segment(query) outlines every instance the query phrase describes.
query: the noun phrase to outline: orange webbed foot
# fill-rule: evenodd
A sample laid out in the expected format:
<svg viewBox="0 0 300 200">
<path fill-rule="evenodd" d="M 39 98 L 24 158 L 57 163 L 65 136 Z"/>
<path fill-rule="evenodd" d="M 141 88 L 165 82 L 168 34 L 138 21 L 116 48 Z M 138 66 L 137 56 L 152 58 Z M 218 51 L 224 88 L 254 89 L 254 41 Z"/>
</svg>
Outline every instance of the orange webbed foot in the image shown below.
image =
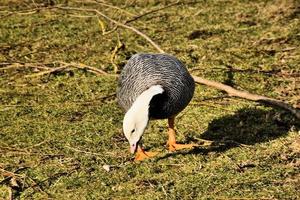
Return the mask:
<svg viewBox="0 0 300 200">
<path fill-rule="evenodd" d="M 196 144 L 182 144 L 172 143 L 168 143 L 169 149 L 169 151 L 174 151 L 184 149 L 191 149 L 195 147 L 197 147 L 200 145 Z"/>
<path fill-rule="evenodd" d="M 159 153 L 157 152 L 148 152 L 144 151 L 141 147 L 138 147 L 137 152 L 135 157 L 135 161 L 141 161 L 147 159 L 148 159 L 157 155 Z"/>
</svg>

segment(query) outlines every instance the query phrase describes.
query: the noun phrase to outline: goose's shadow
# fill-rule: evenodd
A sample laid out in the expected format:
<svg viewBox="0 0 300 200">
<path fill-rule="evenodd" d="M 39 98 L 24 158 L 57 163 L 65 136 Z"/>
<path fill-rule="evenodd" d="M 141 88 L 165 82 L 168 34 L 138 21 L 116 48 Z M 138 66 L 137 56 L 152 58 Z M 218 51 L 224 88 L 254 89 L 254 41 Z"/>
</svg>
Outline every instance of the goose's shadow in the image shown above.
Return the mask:
<svg viewBox="0 0 300 200">
<path fill-rule="evenodd" d="M 216 119 L 209 123 L 208 128 L 204 133 L 202 133 L 199 141 L 199 133 L 193 132 L 187 133 L 185 143 L 200 143 L 200 147 L 195 148 L 187 151 L 178 151 L 173 153 L 169 153 L 157 159 L 162 159 L 179 154 L 183 155 L 190 154 L 207 154 L 210 152 L 221 152 L 239 146 L 250 146 L 255 144 L 269 141 L 286 135 L 292 127 L 299 130 L 299 123 L 290 114 L 273 109 L 269 110 L 256 109 L 250 108 L 252 109 L 244 109 L 238 110 L 235 114 L 226 116 Z M 208 146 L 201 146 L 201 139 L 212 141 L 212 143 Z"/>
</svg>

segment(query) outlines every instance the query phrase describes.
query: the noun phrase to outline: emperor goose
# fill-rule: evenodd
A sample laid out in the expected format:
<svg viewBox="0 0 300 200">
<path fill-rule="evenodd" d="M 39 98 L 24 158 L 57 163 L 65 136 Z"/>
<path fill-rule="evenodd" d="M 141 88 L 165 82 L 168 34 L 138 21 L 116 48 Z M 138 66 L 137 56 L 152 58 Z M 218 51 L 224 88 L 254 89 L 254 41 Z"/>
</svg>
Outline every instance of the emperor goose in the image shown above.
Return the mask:
<svg viewBox="0 0 300 200">
<path fill-rule="evenodd" d="M 169 138 L 167 143 L 170 151 L 197 146 L 196 144 L 177 144 L 175 138 L 174 122 L 175 116 L 179 113 L 188 105 L 194 94 L 195 84 L 193 79 L 183 64 L 178 59 L 173 56 L 165 54 L 157 54 L 143 53 L 139 54 L 135 54 L 130 58 L 120 74 L 117 92 L 117 97 L 119 105 L 126 111 L 123 122 L 123 131 L 130 145 L 131 154 L 136 152 L 135 160 L 141 160 L 156 155 L 156 153 L 144 151 L 139 143 L 146 127 L 150 119 L 168 119 L 168 132 Z"/>
</svg>

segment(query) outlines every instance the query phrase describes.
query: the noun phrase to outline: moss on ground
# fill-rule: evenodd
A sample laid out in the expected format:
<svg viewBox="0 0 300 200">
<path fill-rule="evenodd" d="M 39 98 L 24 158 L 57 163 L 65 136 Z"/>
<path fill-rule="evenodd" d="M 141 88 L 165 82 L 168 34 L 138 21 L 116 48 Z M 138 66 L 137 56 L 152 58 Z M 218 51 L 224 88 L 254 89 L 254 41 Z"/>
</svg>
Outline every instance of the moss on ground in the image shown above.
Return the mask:
<svg viewBox="0 0 300 200">
<path fill-rule="evenodd" d="M 123 21 L 150 10 L 160 8 L 174 2 L 153 0 L 143 1 L 109 1 L 110 4 L 126 10 L 126 12 L 91 1 L 31 1 L 5 0 L 0 2 L 0 191 L 0 199 L 8 199 L 11 191 L 15 199 L 225 199 L 247 198 L 252 199 L 299 199 L 300 184 L 299 179 L 300 153 L 299 122 L 290 114 L 282 110 L 268 107 L 244 100 L 229 97 L 217 90 L 198 85 L 192 102 L 177 118 L 178 139 L 182 142 L 196 142 L 202 145 L 203 139 L 215 141 L 211 145 L 188 151 L 169 153 L 166 149 L 166 120 L 151 121 L 144 135 L 145 148 L 162 151 L 158 158 L 135 164 L 128 150 L 128 145 L 122 133 L 122 112 L 115 102 L 116 78 L 109 76 L 97 76 L 85 70 L 69 70 L 31 78 L 25 77 L 43 70 L 31 67 L 16 67 L 16 63 L 53 68 L 59 66 L 58 61 L 82 63 L 113 73 L 115 64 L 120 70 L 131 55 L 137 52 L 156 52 L 144 39 L 132 32 L 121 28 L 109 34 L 102 35 L 101 23 L 110 31 L 114 25 L 96 17 L 91 17 L 94 13 L 55 9 L 51 6 L 63 6 L 98 9 L 115 19 Z M 129 23 L 152 38 L 166 51 L 182 60 L 193 74 L 220 81 L 241 89 L 287 101 L 292 105 L 299 106 L 300 22 L 300 8 L 297 0 L 255 1 L 193 1 L 183 0 L 178 4 L 142 17 Z M 111 55 L 119 41 L 124 44 L 112 64 Z M 103 165 L 111 165 L 110 172 L 104 170 Z M 7 70 L 1 69 L 10 66 Z"/>
</svg>

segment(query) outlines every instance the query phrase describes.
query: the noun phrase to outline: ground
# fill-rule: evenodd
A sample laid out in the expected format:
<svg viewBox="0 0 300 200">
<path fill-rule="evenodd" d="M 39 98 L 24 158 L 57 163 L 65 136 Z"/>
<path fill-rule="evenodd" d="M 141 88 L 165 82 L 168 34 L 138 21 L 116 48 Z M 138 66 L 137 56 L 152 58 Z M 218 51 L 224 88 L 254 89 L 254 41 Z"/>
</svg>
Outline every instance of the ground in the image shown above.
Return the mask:
<svg viewBox="0 0 300 200">
<path fill-rule="evenodd" d="M 0 192 L 0 199 L 196 199 L 299 199 L 300 181 L 300 150 L 299 121 L 287 111 L 229 96 L 225 93 L 202 85 L 197 85 L 194 97 L 189 106 L 175 119 L 179 142 L 203 144 L 200 148 L 170 153 L 165 146 L 167 135 L 166 120 L 151 121 L 143 137 L 145 148 L 162 152 L 157 158 L 142 162 L 133 162 L 128 143 L 122 133 L 122 123 L 123 113 L 116 103 L 115 95 L 117 80 L 114 74 L 118 74 L 130 56 L 138 52 L 158 52 L 146 40 L 130 30 L 122 28 L 115 29 L 115 25 L 92 11 L 60 9 L 64 7 L 96 9 L 116 20 L 138 29 L 147 35 L 168 53 L 177 56 L 193 74 L 228 84 L 236 88 L 279 99 L 299 108 L 300 84 L 300 6 L 298 0 L 254 0 L 220 0 L 210 1 L 183 0 L 178 2 L 166 0 L 86 1 L 34 0 L 2 0 L 0 4 Z M 41 73 L 62 66 L 62 62 L 87 65 L 104 71 L 109 74 L 95 74 L 91 70 L 74 68 L 70 64 L 63 70 L 57 70 L 52 73 Z M 145 16 L 135 17 L 153 10 Z"/>
</svg>

